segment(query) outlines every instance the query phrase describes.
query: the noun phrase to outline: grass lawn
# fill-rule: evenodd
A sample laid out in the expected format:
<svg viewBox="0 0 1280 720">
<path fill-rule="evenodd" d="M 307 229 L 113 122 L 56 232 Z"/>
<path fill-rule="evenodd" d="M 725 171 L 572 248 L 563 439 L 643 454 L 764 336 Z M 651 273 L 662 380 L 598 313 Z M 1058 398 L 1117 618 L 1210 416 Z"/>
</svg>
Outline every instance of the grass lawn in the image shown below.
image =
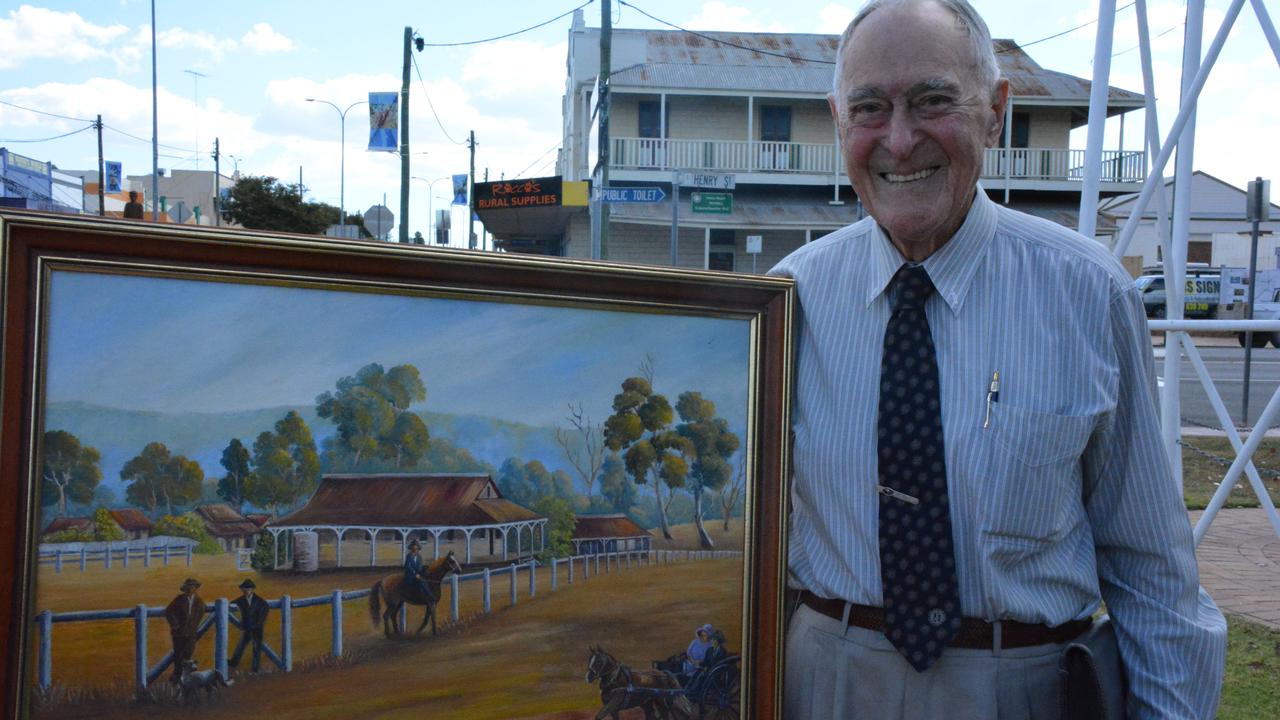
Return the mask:
<svg viewBox="0 0 1280 720">
<path fill-rule="evenodd" d="M 1218 716 L 1219 720 L 1258 720 L 1262 718 L 1280 718 L 1280 633 L 1233 617 L 1229 617 L 1228 652 L 1226 674 Z"/>
<path fill-rule="evenodd" d="M 1227 471 L 1236 454 L 1226 437 L 1183 436 L 1183 452 L 1184 500 L 1188 509 L 1202 509 L 1206 507 Z M 1274 503 L 1280 504 L 1280 438 L 1264 440 L 1254 456 L 1254 463 Z M 1228 496 L 1226 507 L 1258 507 L 1259 503 L 1247 478 L 1242 474 L 1240 481 Z M 1207 453 L 1221 459 L 1207 457 L 1201 453 Z"/>
</svg>

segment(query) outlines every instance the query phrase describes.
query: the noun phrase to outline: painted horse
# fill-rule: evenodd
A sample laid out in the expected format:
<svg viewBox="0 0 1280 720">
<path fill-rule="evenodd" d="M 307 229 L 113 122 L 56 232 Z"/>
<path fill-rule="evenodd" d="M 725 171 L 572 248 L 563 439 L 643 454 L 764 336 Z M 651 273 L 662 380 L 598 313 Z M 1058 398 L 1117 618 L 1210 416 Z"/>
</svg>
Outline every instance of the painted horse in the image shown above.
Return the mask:
<svg viewBox="0 0 1280 720">
<path fill-rule="evenodd" d="M 586 676 L 586 683 L 599 683 L 603 708 L 595 715 L 595 720 L 603 720 L 608 717 L 619 720 L 621 710 L 639 707 L 644 711 L 646 720 L 692 720 L 694 712 L 677 679 L 669 672 L 658 670 L 633 670 L 613 657 L 601 647 L 591 647 Z"/>
<path fill-rule="evenodd" d="M 403 572 L 388 575 L 376 582 L 371 588 L 369 606 L 372 624 L 375 629 L 381 619 L 386 637 L 391 638 L 393 629 L 396 636 L 403 636 L 405 630 L 400 623 L 400 610 L 406 603 L 425 606 L 426 610 L 422 623 L 414 634 L 420 634 L 430 621 L 433 636 L 437 634 L 436 617 L 436 606 L 441 596 L 440 587 L 442 581 L 450 572 L 461 575 L 462 568 L 451 550 L 446 556 L 435 561 L 420 573 L 420 577 L 425 580 L 428 592 L 424 595 L 421 589 L 407 584 Z M 386 604 L 386 611 L 382 611 L 382 603 Z"/>
</svg>

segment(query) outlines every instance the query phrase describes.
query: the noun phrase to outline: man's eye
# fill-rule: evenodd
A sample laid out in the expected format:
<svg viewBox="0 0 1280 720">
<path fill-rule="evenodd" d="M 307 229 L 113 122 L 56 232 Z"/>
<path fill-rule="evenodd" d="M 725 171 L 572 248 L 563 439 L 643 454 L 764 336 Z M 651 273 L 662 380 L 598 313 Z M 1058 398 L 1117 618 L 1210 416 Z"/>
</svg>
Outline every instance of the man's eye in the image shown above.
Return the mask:
<svg viewBox="0 0 1280 720">
<path fill-rule="evenodd" d="M 949 106 L 954 103 L 950 97 L 941 95 L 930 95 L 922 98 L 917 102 L 917 106 L 927 109 L 937 109 Z"/>
</svg>

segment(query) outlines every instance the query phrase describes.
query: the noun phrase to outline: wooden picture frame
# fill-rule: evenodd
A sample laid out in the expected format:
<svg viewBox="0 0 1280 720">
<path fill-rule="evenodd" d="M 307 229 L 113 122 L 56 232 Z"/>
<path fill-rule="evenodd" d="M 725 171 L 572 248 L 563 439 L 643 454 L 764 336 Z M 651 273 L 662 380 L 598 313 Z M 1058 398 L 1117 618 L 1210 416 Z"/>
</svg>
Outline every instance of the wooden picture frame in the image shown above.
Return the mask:
<svg viewBox="0 0 1280 720">
<path fill-rule="evenodd" d="M 671 678 L 683 672 L 677 658 L 703 621 L 727 632 L 712 656 L 737 655 L 736 666 L 696 697 L 682 684 L 711 668 L 695 668 L 661 703 L 684 696 L 697 717 L 780 718 L 793 283 L 779 278 L 0 210 L 3 366 L 0 375 L 0 571 L 8 590 L 0 594 L 3 713 L 13 717 L 63 717 L 92 709 L 102 717 L 122 717 L 145 702 L 150 716 L 181 716 L 196 702 L 208 716 L 273 713 L 263 702 L 319 686 L 310 703 L 397 702 L 449 717 L 590 717 L 610 698 L 591 650 L 613 646 L 637 678 L 667 658 Z M 373 570 L 396 575 L 411 541 L 421 540 L 423 565 L 442 568 L 448 547 L 461 568 L 432 586 L 443 633 L 397 641 L 394 616 L 351 630 L 366 601 L 391 585 L 366 589 Z M 205 578 L 203 627 L 194 658 L 234 684 L 225 688 L 207 674 L 166 685 L 177 643 L 163 609 L 187 574 Z M 239 577 L 253 579 L 270 603 L 261 676 L 228 669 L 244 615 L 233 606 Z M 237 437 L 250 481 L 217 457 L 229 424 L 298 407 Z M 376 685 L 344 686 L 343 679 L 383 670 L 408 688 L 437 692 L 388 700 Z M 673 539 L 615 529 L 670 512 Z M 467 649 L 454 656 L 477 657 L 465 683 L 449 679 L 441 648 Z M 696 435 L 713 426 L 737 439 L 714 451 Z M 163 528 L 156 538 L 115 539 L 135 522 Z M 688 503 L 703 520 L 692 530 L 675 521 Z M 664 395 L 666 422 L 638 419 Z M 468 495 L 443 519 L 444 491 Z M 290 417 L 316 431 L 285 440 Z M 293 500 L 270 494 L 271 483 L 292 483 Z M 736 500 L 726 491 L 738 466 L 743 484 Z M 186 522 L 195 528 L 183 545 L 170 543 Z M 319 581 L 333 586 L 330 597 L 310 590 Z M 701 531 L 716 547 L 691 546 Z M 386 430 L 404 419 L 409 436 Z M 605 467 L 610 442 L 619 456 Z"/>
</svg>

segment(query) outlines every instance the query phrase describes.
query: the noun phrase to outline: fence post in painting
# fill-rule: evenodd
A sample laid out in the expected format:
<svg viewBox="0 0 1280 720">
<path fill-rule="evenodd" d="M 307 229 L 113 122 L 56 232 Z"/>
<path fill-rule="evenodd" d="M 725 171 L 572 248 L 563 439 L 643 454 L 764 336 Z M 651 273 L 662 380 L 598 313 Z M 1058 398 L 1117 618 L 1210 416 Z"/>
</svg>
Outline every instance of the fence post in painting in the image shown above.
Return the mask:
<svg viewBox="0 0 1280 720">
<path fill-rule="evenodd" d="M 550 588 L 553 593 L 558 589 L 558 559 L 553 557 L 551 560 Z"/>
<path fill-rule="evenodd" d="M 487 567 L 483 569 L 483 611 L 486 615 L 491 612 L 491 576 L 490 569 Z"/>
<path fill-rule="evenodd" d="M 594 571 L 596 575 L 600 575 L 600 553 L 596 553 L 594 556 L 595 566 Z M 607 570 L 607 562 L 606 564 L 606 572 Z"/>
<path fill-rule="evenodd" d="M 284 672 L 291 672 L 293 663 L 292 640 L 292 604 L 290 595 L 283 595 L 280 600 L 281 620 L 281 656 Z"/>
<path fill-rule="evenodd" d="M 518 597 L 517 583 L 518 579 L 518 566 L 513 563 L 510 567 L 510 603 L 512 606 L 516 605 Z"/>
<path fill-rule="evenodd" d="M 167 543 L 162 547 L 162 564 L 165 568 L 169 565 L 170 553 L 170 549 Z"/>
<path fill-rule="evenodd" d="M 192 564 L 193 558 L 193 545 L 188 544 L 186 548 L 186 564 L 189 568 Z"/>
<path fill-rule="evenodd" d="M 401 604 L 399 615 L 399 619 L 400 627 L 403 629 L 407 628 L 407 624 L 408 620 L 407 615 L 407 611 L 408 603 Z"/>
<path fill-rule="evenodd" d="M 536 596 L 536 561 L 530 559 L 529 566 L 529 595 L 531 599 Z M 553 578 L 554 576 L 554 569 L 553 571 Z"/>
<path fill-rule="evenodd" d="M 457 573 L 450 576 L 451 591 L 450 618 L 452 622 L 457 622 L 459 618 L 459 579 Z"/>
<path fill-rule="evenodd" d="M 62 570 L 62 549 L 55 550 L 55 573 L 60 574 Z"/>
<path fill-rule="evenodd" d="M 331 597 L 332 611 L 332 649 L 334 657 L 341 657 L 343 653 L 342 600 L 342 590 L 334 590 Z"/>
<path fill-rule="evenodd" d="M 145 690 L 147 686 L 147 674 L 148 670 L 147 653 L 147 609 L 145 604 L 138 604 L 135 609 L 134 621 L 135 629 L 135 685 L 139 691 Z"/>
<path fill-rule="evenodd" d="M 111 542 L 107 541 L 105 544 L 104 561 L 104 568 L 111 568 L 112 559 L 112 555 Z"/>
<path fill-rule="evenodd" d="M 86 549 L 82 546 L 80 553 L 80 571 L 83 572 L 86 570 L 87 554 Z"/>
<path fill-rule="evenodd" d="M 38 683 L 40 689 L 46 691 L 51 687 L 52 677 L 52 611 L 46 610 L 39 613 L 39 628 Z"/>
<path fill-rule="evenodd" d="M 574 556 L 567 557 L 567 570 L 568 568 L 567 580 L 568 584 L 572 585 L 574 577 Z"/>
<path fill-rule="evenodd" d="M 229 604 L 227 598 L 218 598 L 215 602 L 215 626 L 214 667 L 224 679 L 228 676 L 227 658 L 228 654 L 228 618 Z"/>
</svg>

